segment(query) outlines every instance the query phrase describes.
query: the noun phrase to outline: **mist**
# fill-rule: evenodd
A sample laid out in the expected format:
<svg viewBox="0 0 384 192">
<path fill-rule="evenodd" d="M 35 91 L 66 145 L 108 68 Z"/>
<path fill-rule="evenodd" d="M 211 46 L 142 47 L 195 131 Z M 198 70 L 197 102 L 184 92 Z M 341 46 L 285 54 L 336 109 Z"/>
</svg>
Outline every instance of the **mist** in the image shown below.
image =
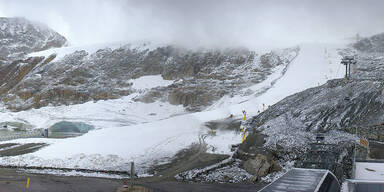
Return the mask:
<svg viewBox="0 0 384 192">
<path fill-rule="evenodd" d="M 163 43 L 168 43 L 196 47 L 218 47 L 243 46 L 252 48 L 257 47 L 286 47 L 309 42 L 340 42 L 359 33 L 362 37 L 384 32 L 384 25 L 382 19 L 384 15 L 384 2 L 379 0 L 324 0 L 320 1 L 316 0 L 200 0 L 84 0 L 32 0 L 0 0 L 0 16 L 11 17 L 24 17 L 30 20 L 44 23 L 67 38 L 71 45 L 77 46 L 100 43 L 117 42 L 149 41 Z"/>
</svg>

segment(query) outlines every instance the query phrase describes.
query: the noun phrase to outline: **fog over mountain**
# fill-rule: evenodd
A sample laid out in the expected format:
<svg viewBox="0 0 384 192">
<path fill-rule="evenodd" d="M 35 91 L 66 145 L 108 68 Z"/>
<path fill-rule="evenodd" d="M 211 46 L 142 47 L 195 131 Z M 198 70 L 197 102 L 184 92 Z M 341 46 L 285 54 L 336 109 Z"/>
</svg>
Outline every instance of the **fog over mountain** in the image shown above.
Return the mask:
<svg viewBox="0 0 384 192">
<path fill-rule="evenodd" d="M 112 1 L 104 0 L 85 0 L 81 1 L 71 0 L 36 0 L 32 1 L 12 0 L 0 0 L 0 16 L 14 17 L 19 16 L 44 23 L 66 37 L 72 45 L 79 45 L 118 41 L 130 41 L 141 40 L 158 41 L 168 43 L 178 43 L 191 46 L 228 46 L 237 45 L 252 47 L 290 46 L 300 42 L 323 41 L 335 41 L 359 33 L 364 36 L 370 35 L 384 31 L 384 26 L 379 18 L 383 18 L 384 14 L 381 10 L 384 8 L 384 2 L 379 0 L 341 0 L 335 1 L 327 0 L 323 1 L 307 0 L 271 0 L 267 1 L 249 0 L 232 1 L 228 0 L 196 0 L 192 1 L 182 0 L 116 0 Z"/>
</svg>

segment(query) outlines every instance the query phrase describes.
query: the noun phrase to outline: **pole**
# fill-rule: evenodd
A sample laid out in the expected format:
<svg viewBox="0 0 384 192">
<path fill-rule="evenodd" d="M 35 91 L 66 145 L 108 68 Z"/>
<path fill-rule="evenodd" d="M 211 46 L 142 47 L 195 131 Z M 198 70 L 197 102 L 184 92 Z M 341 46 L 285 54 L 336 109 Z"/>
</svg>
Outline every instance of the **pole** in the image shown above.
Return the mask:
<svg viewBox="0 0 384 192">
<path fill-rule="evenodd" d="M 345 78 L 348 79 L 348 64 L 347 63 L 345 64 L 346 68 Z"/>
<path fill-rule="evenodd" d="M 356 150 L 357 152 L 356 148 L 357 146 L 355 141 L 354 154 L 353 163 L 352 172 L 352 176 L 355 180 L 356 174 L 355 176 L 356 166 Z M 357 125 L 355 128 L 355 133 L 357 137 Z"/>
<path fill-rule="evenodd" d="M 351 78 L 351 62 L 349 62 L 349 78 Z"/>
<path fill-rule="evenodd" d="M 135 172 L 134 169 L 134 163 L 132 160 L 131 165 L 130 175 L 131 181 L 131 189 L 133 187 L 134 183 Z"/>
<path fill-rule="evenodd" d="M 27 179 L 26 188 L 29 189 L 30 183 L 30 178 L 28 177 Z"/>
</svg>

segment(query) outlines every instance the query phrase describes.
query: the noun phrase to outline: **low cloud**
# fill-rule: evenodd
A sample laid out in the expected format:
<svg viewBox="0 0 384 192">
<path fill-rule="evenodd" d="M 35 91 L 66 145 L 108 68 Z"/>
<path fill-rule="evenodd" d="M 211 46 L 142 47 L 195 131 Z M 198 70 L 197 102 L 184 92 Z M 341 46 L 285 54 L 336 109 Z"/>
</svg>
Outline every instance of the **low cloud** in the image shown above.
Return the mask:
<svg viewBox="0 0 384 192">
<path fill-rule="evenodd" d="M 178 44 L 190 46 L 236 46 L 259 47 L 273 47 L 290 46 L 305 42 L 336 42 L 359 33 L 363 35 L 371 35 L 377 33 L 384 32 L 384 27 L 382 23 L 384 2 L 379 0 L 340 0 L 336 1 L 326 0 L 231 0 L 192 0 L 102 0 L 36 0 L 32 1 L 12 0 L 0 0 L 0 16 L 21 16 L 31 20 L 42 22 L 67 37 L 73 45 L 80 45 L 109 42 L 124 41 L 139 41 L 144 40 Z"/>
</svg>

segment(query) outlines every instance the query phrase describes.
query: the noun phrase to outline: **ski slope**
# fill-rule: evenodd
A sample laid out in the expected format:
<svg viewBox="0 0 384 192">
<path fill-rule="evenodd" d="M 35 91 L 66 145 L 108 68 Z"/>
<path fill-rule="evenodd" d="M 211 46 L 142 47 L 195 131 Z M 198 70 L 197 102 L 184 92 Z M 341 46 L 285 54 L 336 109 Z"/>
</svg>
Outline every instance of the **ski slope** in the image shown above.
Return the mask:
<svg viewBox="0 0 384 192">
<path fill-rule="evenodd" d="M 231 113 L 238 114 L 244 109 L 251 115 L 257 115 L 258 110 L 262 111 L 262 103 L 266 106 L 272 105 L 288 96 L 306 89 L 324 84 L 328 80 L 336 78 L 342 78 L 343 74 L 342 67 L 340 63 L 341 56 L 337 52 L 338 47 L 339 49 L 343 45 L 325 44 L 304 44 L 300 46 L 300 52 L 297 58 L 289 65 L 287 70 L 283 76 L 279 75 L 279 74 L 283 73 L 282 69 L 271 75 L 273 77 L 269 78 L 261 84 L 255 85 L 256 90 L 268 90 L 260 95 L 257 93 L 247 97 L 235 96 L 232 98 L 227 98 L 220 102 L 220 107 L 227 106 L 229 104 L 238 103 L 229 107 Z"/>
<path fill-rule="evenodd" d="M 272 105 L 289 95 L 324 83 L 331 78 L 341 78 L 344 73 L 337 71 L 340 67 L 340 57 L 337 53 L 337 48 L 341 45 L 317 44 L 305 44 L 301 46 L 300 54 L 286 69 L 278 68 L 264 81 L 247 89 L 253 90 L 253 94 L 248 96 L 236 95 L 232 97 L 225 97 L 212 106 L 206 111 L 181 115 L 183 111 L 163 103 L 147 104 L 147 108 L 141 109 L 143 104 L 132 104 L 131 111 L 138 112 L 137 116 L 148 118 L 144 120 L 146 123 L 138 121 L 129 125 L 110 123 L 98 124 L 100 129 L 79 137 L 60 140 L 50 140 L 51 145 L 31 154 L 13 157 L 0 157 L 2 165 L 21 165 L 54 167 L 77 168 L 123 170 L 127 170 L 130 161 L 134 161 L 139 172 L 144 173 L 150 165 L 168 162 L 179 150 L 187 148 L 192 144 L 201 142 L 202 135 L 208 136 L 204 140 L 208 147 L 210 153 L 230 154 L 230 145 L 241 142 L 241 136 L 237 132 L 217 130 L 216 135 L 208 135 L 209 130 L 203 125 L 208 121 L 227 118 L 232 114 L 236 117 L 241 117 L 242 110 L 246 110 L 249 115 L 256 115 L 261 108 L 263 103 L 267 106 Z M 108 105 L 103 109 L 95 108 L 92 104 L 75 107 L 82 105 L 69 106 L 63 108 L 78 108 L 79 115 L 90 108 L 98 114 L 113 119 L 121 103 L 130 103 L 128 96 L 125 101 L 105 101 Z M 47 108 L 36 110 L 31 110 L 27 112 L 14 113 L 10 116 L 21 118 L 27 118 L 22 113 L 32 114 L 39 113 Z M 156 113 L 169 114 L 160 116 L 164 118 L 151 118 L 147 115 L 160 106 L 166 106 Z M 24 143 L 35 142 L 46 142 L 46 139 L 22 139 L 11 142 L 20 142 Z M 132 112 L 128 114 L 121 114 L 120 118 L 131 118 Z M 85 113 L 81 118 L 93 115 Z M 139 86 L 146 88 L 147 82 Z M 50 108 L 49 111 L 55 111 L 56 108 Z M 115 111 L 110 114 L 108 110 Z"/>
</svg>

